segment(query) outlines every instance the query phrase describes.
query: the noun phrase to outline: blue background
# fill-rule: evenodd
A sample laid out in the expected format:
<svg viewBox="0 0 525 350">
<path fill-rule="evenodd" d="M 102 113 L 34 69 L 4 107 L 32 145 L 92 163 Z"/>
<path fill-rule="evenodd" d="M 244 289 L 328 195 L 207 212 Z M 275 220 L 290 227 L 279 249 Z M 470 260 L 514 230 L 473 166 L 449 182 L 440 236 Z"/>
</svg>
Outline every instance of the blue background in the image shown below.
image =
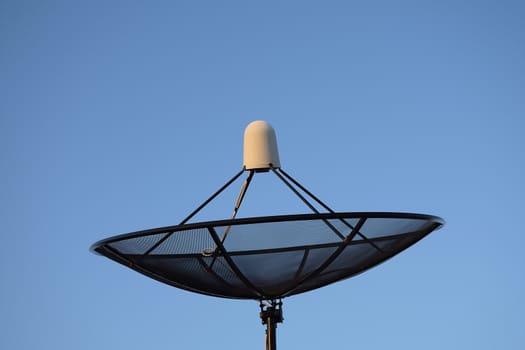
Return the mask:
<svg viewBox="0 0 525 350">
<path fill-rule="evenodd" d="M 305 1 L 260 2 L 240 1 L 4 1 L 0 2 L 0 213 L 2 220 L 0 266 L 1 286 L 0 349 L 229 349 L 264 348 L 264 327 L 260 324 L 258 303 L 208 297 L 168 287 L 88 251 L 92 242 L 122 233 L 177 223 L 242 167 L 242 136 L 247 123 L 257 119 L 269 120 L 277 132 L 282 167 L 337 211 L 406 211 L 439 215 L 446 219 L 446 226 L 386 263 L 360 276 L 284 300 L 284 323 L 278 327 L 278 344 L 281 349 L 353 348 L 358 349 L 524 349 L 525 284 L 524 228 L 525 126 L 525 7 L 521 1 Z M 271 175 L 258 173 L 238 216 L 262 215 L 309 211 Z M 231 215 L 239 184 L 199 215 L 198 220 L 222 219 Z"/>
</svg>

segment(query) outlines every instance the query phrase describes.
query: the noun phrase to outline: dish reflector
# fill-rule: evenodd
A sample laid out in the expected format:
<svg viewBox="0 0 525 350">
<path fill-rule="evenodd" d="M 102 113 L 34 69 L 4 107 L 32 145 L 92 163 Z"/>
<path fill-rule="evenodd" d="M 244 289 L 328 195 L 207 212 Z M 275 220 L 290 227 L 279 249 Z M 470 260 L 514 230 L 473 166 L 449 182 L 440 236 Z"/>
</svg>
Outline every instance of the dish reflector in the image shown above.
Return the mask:
<svg viewBox="0 0 525 350">
<path fill-rule="evenodd" d="M 354 276 L 387 260 L 415 243 L 444 224 L 443 220 L 435 216 L 407 213 L 328 213 L 248 218 L 197 223 L 152 229 L 114 237 L 98 242 L 91 247 L 94 251 L 154 279 L 179 288 L 208 295 L 238 299 L 273 300 L 309 291 Z M 227 228 L 230 232 L 226 240 L 221 241 L 220 236 Z"/>
</svg>

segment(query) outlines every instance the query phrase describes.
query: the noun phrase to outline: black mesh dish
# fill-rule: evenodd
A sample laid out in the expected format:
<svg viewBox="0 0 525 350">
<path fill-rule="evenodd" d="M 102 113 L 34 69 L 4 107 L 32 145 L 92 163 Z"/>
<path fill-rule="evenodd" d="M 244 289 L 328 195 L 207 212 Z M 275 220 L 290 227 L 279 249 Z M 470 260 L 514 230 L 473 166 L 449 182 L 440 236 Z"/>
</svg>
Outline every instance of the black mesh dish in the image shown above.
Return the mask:
<svg viewBox="0 0 525 350">
<path fill-rule="evenodd" d="M 118 236 L 97 242 L 92 246 L 92 250 L 152 278 L 179 288 L 212 296 L 241 299 L 277 299 L 308 291 L 358 274 L 381 263 L 415 243 L 444 224 L 441 218 L 428 215 L 401 213 L 329 213 L 248 218 L 197 223 L 152 229 Z"/>
</svg>

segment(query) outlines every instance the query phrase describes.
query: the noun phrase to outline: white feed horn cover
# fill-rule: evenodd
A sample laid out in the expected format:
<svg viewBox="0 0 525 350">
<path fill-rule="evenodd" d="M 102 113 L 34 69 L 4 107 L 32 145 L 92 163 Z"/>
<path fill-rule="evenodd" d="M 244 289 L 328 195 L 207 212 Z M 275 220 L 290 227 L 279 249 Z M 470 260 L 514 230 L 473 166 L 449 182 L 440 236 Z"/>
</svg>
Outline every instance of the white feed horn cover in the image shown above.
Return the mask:
<svg viewBox="0 0 525 350">
<path fill-rule="evenodd" d="M 266 170 L 270 169 L 270 164 L 275 168 L 280 168 L 280 163 L 275 132 L 272 126 L 268 122 L 260 120 L 251 122 L 246 128 L 244 135 L 244 160 L 243 165 L 246 170 Z"/>
</svg>

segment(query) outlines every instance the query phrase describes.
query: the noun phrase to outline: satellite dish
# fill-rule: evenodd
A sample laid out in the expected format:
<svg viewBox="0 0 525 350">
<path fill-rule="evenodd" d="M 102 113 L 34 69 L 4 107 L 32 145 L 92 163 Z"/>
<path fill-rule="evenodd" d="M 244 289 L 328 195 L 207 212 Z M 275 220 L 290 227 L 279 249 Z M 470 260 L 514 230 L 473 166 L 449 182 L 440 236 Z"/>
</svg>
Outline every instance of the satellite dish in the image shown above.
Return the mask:
<svg viewBox="0 0 525 350">
<path fill-rule="evenodd" d="M 282 299 L 352 277 L 382 263 L 444 225 L 443 219 L 430 215 L 407 213 L 375 212 L 335 212 L 307 189 L 281 168 L 275 132 L 268 122 L 256 121 L 249 124 L 245 131 L 243 169 L 234 176 L 179 224 L 120 235 L 99 241 L 91 247 L 92 251 L 109 258 L 147 276 L 172 286 L 194 292 L 212 296 L 237 299 L 253 299 L 260 302 L 260 318 L 267 328 L 266 348 L 270 350 L 276 350 L 276 325 L 282 321 Z M 235 218 L 254 174 L 260 172 L 270 172 L 277 176 L 292 192 L 313 211 L 307 214 Z M 231 218 L 225 220 L 189 223 L 190 219 L 213 200 L 245 172 L 249 173 L 242 186 Z"/>
</svg>

